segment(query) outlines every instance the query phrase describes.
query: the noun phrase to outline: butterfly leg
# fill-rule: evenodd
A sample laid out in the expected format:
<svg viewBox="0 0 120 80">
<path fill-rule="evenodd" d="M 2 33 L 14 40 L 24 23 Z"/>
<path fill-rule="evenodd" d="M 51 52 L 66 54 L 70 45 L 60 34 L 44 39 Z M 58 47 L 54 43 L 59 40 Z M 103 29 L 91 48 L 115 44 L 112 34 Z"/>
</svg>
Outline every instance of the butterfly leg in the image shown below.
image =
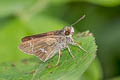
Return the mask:
<svg viewBox="0 0 120 80">
<path fill-rule="evenodd" d="M 88 53 L 88 51 L 83 48 L 79 43 L 76 42 L 73 44 L 77 46 L 85 52 Z"/>
<path fill-rule="evenodd" d="M 58 65 L 60 61 L 61 51 L 59 49 L 58 56 L 58 60 L 56 64 L 57 65 Z"/>
<path fill-rule="evenodd" d="M 69 52 L 73 59 L 74 59 L 74 57 L 68 45 L 67 47 Z"/>
<path fill-rule="evenodd" d="M 88 51 L 83 48 L 78 42 L 74 41 L 74 39 L 72 37 L 73 45 L 77 46 L 85 52 L 88 53 Z"/>
</svg>

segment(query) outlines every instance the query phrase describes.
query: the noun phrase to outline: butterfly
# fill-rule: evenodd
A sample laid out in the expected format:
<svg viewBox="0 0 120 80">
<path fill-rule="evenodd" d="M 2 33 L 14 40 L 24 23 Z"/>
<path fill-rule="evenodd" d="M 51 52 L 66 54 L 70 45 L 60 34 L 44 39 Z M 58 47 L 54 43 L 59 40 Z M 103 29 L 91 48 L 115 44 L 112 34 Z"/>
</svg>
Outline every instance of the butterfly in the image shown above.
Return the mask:
<svg viewBox="0 0 120 80">
<path fill-rule="evenodd" d="M 73 36 L 72 38 L 74 31 L 74 27 L 73 29 L 72 24 L 71 26 L 67 26 L 60 30 L 53 31 L 45 33 L 33 35 L 31 36 L 29 36 L 22 38 L 22 42 L 19 46 L 19 49 L 25 53 L 37 56 L 41 61 L 45 62 L 57 54 L 58 54 L 58 60 L 56 64 L 57 65 L 59 64 L 61 53 L 62 55 L 61 51 L 65 49 L 66 48 L 67 48 L 69 52 L 73 59 L 74 57 L 69 47 L 70 43 L 71 45 L 75 45 L 77 46 L 81 49 L 87 53 L 88 52 L 77 43 L 74 41 Z"/>
</svg>

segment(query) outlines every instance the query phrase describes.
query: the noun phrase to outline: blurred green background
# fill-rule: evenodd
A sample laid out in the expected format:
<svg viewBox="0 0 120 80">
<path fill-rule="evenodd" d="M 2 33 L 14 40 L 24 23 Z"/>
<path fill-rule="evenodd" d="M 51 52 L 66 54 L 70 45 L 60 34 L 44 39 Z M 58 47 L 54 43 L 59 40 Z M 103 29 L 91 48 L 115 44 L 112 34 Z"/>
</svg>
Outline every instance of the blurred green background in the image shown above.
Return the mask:
<svg viewBox="0 0 120 80">
<path fill-rule="evenodd" d="M 33 57 L 28 55 L 24 54 L 18 50 L 18 45 L 20 44 L 22 36 L 23 37 L 29 35 L 46 32 L 55 30 L 63 28 L 63 27 L 71 24 L 85 14 L 86 18 L 74 26 L 76 33 L 78 32 L 82 32 L 88 30 L 89 30 L 93 33 L 96 40 L 97 46 L 98 44 L 97 58 L 92 64 L 90 68 L 85 72 L 86 76 L 82 76 L 84 80 L 94 80 L 98 79 L 94 77 L 99 76 L 99 80 L 120 80 L 120 28 L 120 0 L 0 0 L 0 63 L 9 62 L 15 62 L 23 58 Z M 95 74 L 90 74 L 93 73 Z"/>
</svg>

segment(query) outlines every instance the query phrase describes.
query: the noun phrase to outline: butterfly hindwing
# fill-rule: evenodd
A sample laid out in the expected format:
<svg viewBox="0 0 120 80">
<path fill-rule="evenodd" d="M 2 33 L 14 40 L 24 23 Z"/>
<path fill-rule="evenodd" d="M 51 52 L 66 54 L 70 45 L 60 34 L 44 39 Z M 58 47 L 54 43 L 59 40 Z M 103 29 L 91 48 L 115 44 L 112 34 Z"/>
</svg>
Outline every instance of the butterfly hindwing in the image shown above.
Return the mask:
<svg viewBox="0 0 120 80">
<path fill-rule="evenodd" d="M 22 51 L 28 54 L 32 54 L 40 58 L 40 60 L 42 60 L 44 62 L 49 59 L 56 54 L 57 50 L 56 51 L 56 47 L 58 43 L 57 44 L 57 39 L 53 37 L 40 37 L 42 38 L 38 38 L 31 40 L 23 42 L 19 47 Z"/>
</svg>

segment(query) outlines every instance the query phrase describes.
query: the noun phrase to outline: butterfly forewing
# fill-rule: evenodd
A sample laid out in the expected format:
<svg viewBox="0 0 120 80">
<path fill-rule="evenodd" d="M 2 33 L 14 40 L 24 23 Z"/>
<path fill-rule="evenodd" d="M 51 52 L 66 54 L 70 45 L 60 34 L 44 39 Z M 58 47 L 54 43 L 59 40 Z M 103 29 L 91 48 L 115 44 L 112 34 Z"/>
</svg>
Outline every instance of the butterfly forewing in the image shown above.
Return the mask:
<svg viewBox="0 0 120 80">
<path fill-rule="evenodd" d="M 56 54 L 56 47 L 58 43 L 57 44 L 57 39 L 53 37 L 58 37 L 56 36 L 50 35 L 52 36 L 47 37 L 49 36 L 46 36 L 38 38 L 32 39 L 33 40 L 24 41 L 19 47 L 22 51 L 28 54 L 33 54 L 38 57 L 41 59 L 39 60 L 42 60 L 44 62 L 52 57 Z"/>
<path fill-rule="evenodd" d="M 58 31 L 53 31 L 45 33 L 33 35 L 31 36 L 29 36 L 22 38 L 22 42 L 28 41 L 34 39 L 44 37 L 54 35 L 60 35 L 58 34 L 62 31 L 60 30 L 56 30 Z"/>
</svg>

